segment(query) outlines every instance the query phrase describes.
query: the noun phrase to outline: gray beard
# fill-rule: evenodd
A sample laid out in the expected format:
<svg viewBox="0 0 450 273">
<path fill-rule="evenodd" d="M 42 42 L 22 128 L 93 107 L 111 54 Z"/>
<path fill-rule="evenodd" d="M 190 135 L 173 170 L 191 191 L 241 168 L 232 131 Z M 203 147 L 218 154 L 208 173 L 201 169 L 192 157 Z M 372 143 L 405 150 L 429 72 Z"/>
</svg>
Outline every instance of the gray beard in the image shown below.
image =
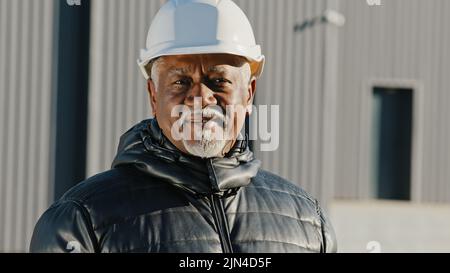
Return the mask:
<svg viewBox="0 0 450 273">
<path fill-rule="evenodd" d="M 188 143 L 187 141 L 183 140 L 183 144 L 188 153 L 195 156 L 199 157 L 204 158 L 223 157 L 223 150 L 228 142 L 225 140 L 211 140 L 201 139 L 203 140 L 196 141 L 193 143 Z"/>
</svg>

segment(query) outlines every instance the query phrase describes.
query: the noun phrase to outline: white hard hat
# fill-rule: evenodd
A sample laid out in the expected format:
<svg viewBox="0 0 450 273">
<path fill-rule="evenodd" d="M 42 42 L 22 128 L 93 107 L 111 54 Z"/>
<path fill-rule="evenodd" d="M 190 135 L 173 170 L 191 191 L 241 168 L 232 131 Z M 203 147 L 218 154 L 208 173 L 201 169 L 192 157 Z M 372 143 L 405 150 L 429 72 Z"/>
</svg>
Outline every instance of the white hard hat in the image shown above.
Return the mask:
<svg viewBox="0 0 450 273">
<path fill-rule="evenodd" d="M 265 57 L 261 53 L 261 47 L 256 42 L 250 22 L 242 10 L 232 0 L 170 0 L 160 9 L 153 20 L 148 33 L 146 44 L 146 49 L 142 49 L 138 63 L 145 78 L 150 78 L 146 68 L 150 61 L 161 56 L 175 55 L 225 53 L 241 56 L 248 59 L 254 76 L 259 77 L 263 69 Z"/>
</svg>

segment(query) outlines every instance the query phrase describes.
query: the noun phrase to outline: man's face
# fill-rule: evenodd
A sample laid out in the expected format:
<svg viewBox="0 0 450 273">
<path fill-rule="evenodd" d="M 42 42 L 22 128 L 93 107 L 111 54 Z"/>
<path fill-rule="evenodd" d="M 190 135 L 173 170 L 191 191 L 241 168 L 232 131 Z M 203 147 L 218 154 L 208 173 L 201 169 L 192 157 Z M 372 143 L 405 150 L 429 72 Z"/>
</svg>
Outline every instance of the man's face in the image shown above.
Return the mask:
<svg viewBox="0 0 450 273">
<path fill-rule="evenodd" d="M 250 78 L 250 67 L 246 60 L 240 57 L 226 54 L 205 54 L 201 55 L 190 55 L 168 56 L 160 58 L 152 80 L 148 81 L 148 86 L 153 113 L 165 136 L 182 152 L 205 158 L 224 156 L 234 144 L 238 135 L 244 125 L 247 107 L 252 105 L 256 85 L 256 81 Z"/>
</svg>

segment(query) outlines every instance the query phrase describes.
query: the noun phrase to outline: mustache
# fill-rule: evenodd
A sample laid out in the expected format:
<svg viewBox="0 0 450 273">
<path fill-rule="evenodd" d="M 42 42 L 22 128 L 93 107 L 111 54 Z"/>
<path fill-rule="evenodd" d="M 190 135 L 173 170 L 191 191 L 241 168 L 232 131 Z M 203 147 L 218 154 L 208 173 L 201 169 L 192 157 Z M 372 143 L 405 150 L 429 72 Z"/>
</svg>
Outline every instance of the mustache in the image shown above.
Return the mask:
<svg viewBox="0 0 450 273">
<path fill-rule="evenodd" d="M 207 122 L 211 121 L 220 122 L 219 124 L 226 124 L 228 119 L 227 118 L 223 113 L 222 111 L 214 107 L 208 107 L 210 108 L 205 108 L 199 111 L 187 111 L 183 112 L 180 118 L 180 121 L 182 125 L 194 122 Z"/>
</svg>

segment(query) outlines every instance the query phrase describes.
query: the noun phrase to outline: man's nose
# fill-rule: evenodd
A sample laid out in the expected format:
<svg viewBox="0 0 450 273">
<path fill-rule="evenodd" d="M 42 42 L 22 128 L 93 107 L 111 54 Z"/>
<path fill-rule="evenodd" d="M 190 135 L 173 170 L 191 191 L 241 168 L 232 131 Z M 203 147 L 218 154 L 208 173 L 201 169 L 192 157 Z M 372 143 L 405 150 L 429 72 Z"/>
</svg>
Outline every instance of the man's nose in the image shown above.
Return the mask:
<svg viewBox="0 0 450 273">
<path fill-rule="evenodd" d="M 208 87 L 208 86 L 203 83 L 197 83 L 193 85 L 191 89 L 188 93 L 185 99 L 185 105 L 190 106 L 194 106 L 194 98 L 199 97 L 201 98 L 202 102 L 202 108 L 205 108 L 206 106 L 213 105 L 217 105 L 217 100 L 214 95 L 214 91 L 209 88 Z"/>
</svg>

